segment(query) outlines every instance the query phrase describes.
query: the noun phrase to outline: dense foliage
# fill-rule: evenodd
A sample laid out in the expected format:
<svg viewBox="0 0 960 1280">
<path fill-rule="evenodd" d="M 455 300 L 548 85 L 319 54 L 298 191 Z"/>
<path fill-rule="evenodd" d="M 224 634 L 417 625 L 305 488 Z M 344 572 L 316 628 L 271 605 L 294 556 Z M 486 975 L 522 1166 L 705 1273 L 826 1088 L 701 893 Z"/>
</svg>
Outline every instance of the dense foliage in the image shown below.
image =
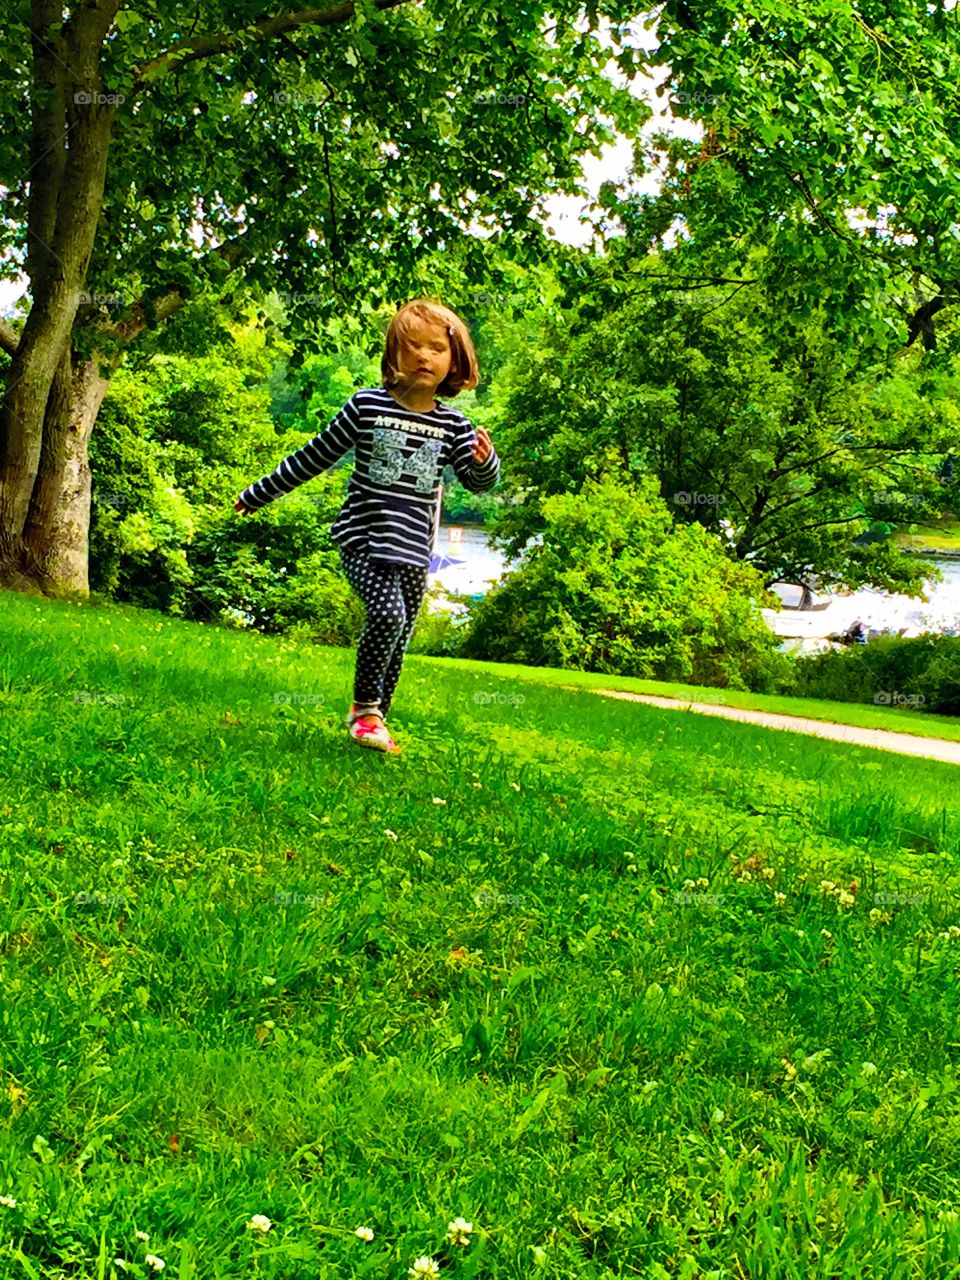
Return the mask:
<svg viewBox="0 0 960 1280">
<path fill-rule="evenodd" d="M 758 572 L 727 557 L 718 539 L 696 524 L 676 525 L 651 476 L 629 485 L 606 473 L 575 494 L 550 496 L 541 503 L 545 524 L 541 545 L 531 548 L 518 568 L 480 603 L 463 653 L 514 662 L 610 672 L 740 688 L 756 688 L 785 663 L 759 613 L 760 605 L 770 603 Z"/>
<path fill-rule="evenodd" d="M 913 638 L 879 637 L 864 645 L 855 644 L 844 650 L 833 650 L 806 658 L 797 663 L 791 679 L 784 683 L 782 691 L 808 697 L 851 702 L 869 702 L 879 706 L 907 707 L 947 715 L 960 715 L 960 636 L 930 634 Z"/>
<path fill-rule="evenodd" d="M 918 350 L 891 367 L 855 357 L 829 335 L 826 316 L 817 312 L 788 337 L 778 333 L 780 299 L 758 286 L 743 291 L 719 285 L 684 291 L 676 287 L 687 255 L 667 254 L 638 263 L 619 255 L 613 262 L 585 259 L 577 293 L 568 282 L 567 310 L 544 313 L 519 333 L 499 387 L 503 438 L 513 484 L 525 501 L 506 508 L 494 528 L 511 555 L 544 529 L 543 502 L 551 495 L 580 491 L 586 479 L 611 466 L 630 484 L 651 473 L 677 521 L 696 522 L 721 537 L 730 555 L 759 569 L 767 584 L 816 574 L 824 584 L 872 585 L 909 591 L 918 587 L 929 568 L 901 553 L 884 537 L 864 540 L 958 505 L 958 482 L 946 480 L 959 429 L 957 357 L 945 355 L 937 369 Z M 625 282 L 657 268 L 665 280 L 627 288 Z"/>
</svg>

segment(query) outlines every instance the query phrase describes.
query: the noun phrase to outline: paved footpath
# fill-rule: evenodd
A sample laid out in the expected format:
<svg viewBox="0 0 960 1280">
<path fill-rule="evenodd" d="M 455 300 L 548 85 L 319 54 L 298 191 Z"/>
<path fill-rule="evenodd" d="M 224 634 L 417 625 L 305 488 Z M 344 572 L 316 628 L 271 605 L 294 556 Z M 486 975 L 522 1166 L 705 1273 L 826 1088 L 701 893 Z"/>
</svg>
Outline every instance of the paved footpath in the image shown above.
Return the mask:
<svg viewBox="0 0 960 1280">
<path fill-rule="evenodd" d="M 609 690 L 591 690 L 605 696 L 634 700 L 674 710 L 685 710 L 758 724 L 765 727 L 804 733 L 847 743 L 939 760 L 960 765 L 960 742 L 919 736 L 891 731 L 866 728 L 704 702 L 691 702 L 680 699 Z"/>
</svg>

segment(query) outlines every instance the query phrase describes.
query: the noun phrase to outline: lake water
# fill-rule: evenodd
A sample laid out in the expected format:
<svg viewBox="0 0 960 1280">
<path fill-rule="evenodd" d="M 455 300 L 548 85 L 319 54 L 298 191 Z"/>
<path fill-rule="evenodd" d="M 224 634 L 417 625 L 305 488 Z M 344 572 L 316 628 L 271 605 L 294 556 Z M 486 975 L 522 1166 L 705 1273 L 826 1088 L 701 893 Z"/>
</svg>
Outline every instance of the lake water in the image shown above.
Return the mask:
<svg viewBox="0 0 960 1280">
<path fill-rule="evenodd" d="M 430 575 L 429 584 L 438 584 L 451 591 L 467 594 L 486 593 L 507 569 L 507 563 L 503 554 L 489 546 L 484 529 L 480 526 L 440 524 L 435 553 L 460 560 L 461 564 L 444 569 Z M 518 568 L 518 561 L 511 567 Z"/>
<path fill-rule="evenodd" d="M 815 596 L 817 603 L 830 602 L 824 610 L 762 610 L 762 614 L 773 631 L 784 639 L 781 648 L 790 652 L 809 653 L 836 646 L 825 638 L 830 634 L 844 631 L 858 618 L 877 631 L 889 627 L 896 631 L 906 628 L 906 636 L 960 627 L 960 560 L 930 556 L 930 561 L 943 571 L 943 582 L 927 582 L 926 600 L 865 588 L 845 594 L 826 591 Z M 482 526 L 441 524 L 435 551 L 463 562 L 430 575 L 429 584 L 466 594 L 486 593 L 508 568 L 504 555 L 489 546 Z M 787 605 L 799 602 L 800 588 L 787 584 L 776 584 L 773 589 Z M 443 608 L 441 602 L 434 602 L 433 608 Z M 520 567 L 515 561 L 511 569 Z"/>
</svg>

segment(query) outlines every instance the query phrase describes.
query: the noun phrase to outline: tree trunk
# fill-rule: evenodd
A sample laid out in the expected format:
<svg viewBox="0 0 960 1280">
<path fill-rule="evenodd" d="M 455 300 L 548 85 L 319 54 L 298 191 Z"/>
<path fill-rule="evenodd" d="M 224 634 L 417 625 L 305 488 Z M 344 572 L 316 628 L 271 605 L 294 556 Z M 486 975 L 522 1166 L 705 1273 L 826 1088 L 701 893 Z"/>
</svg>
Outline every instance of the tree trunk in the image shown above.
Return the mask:
<svg viewBox="0 0 960 1280">
<path fill-rule="evenodd" d="M 39 579 L 67 590 L 88 593 L 88 545 L 91 491 L 91 475 L 88 457 L 89 439 L 109 382 L 96 357 L 74 365 L 66 357 L 58 370 L 48 404 L 39 466 L 24 535 L 24 543 L 29 563 L 33 565 Z"/>
<path fill-rule="evenodd" d="M 72 536 L 88 527 L 89 481 L 86 452 L 89 430 L 85 409 L 103 398 L 96 371 L 72 370 L 72 334 L 92 252 L 102 204 L 108 151 L 116 105 L 91 93 L 103 89 L 99 61 L 102 42 L 119 6 L 119 0 L 92 0 L 76 9 L 65 24 L 61 6 L 50 0 L 31 0 L 31 32 L 37 83 L 44 89 L 31 100 L 32 121 L 28 251 L 27 264 L 32 305 L 8 371 L 0 417 L 0 586 L 56 588 L 65 572 L 62 585 L 86 584 L 86 569 L 78 574 L 75 554 L 68 545 L 62 555 L 51 550 L 59 528 Z"/>
</svg>

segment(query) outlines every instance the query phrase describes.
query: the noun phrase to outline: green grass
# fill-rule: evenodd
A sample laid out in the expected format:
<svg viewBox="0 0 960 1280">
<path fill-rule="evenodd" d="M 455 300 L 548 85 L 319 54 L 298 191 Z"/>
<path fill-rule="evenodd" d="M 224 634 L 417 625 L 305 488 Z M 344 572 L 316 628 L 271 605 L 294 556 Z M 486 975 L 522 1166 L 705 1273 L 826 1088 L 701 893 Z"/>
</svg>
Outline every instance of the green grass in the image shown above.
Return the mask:
<svg viewBox="0 0 960 1280">
<path fill-rule="evenodd" d="M 408 657 L 389 723 L 405 755 L 366 753 L 345 736 L 354 654 L 188 624 L 129 609 L 96 609 L 0 593 L 0 1196 L 0 1278 L 98 1280 L 147 1275 L 146 1253 L 162 1257 L 173 1280 L 405 1277 L 415 1257 L 431 1255 L 448 1278 L 766 1277 L 945 1277 L 960 1274 L 960 1091 L 957 1077 L 960 831 L 956 767 L 556 688 L 554 674 Z M 467 1248 L 444 1243 L 448 1222 L 461 1215 L 475 1226 Z M 819 887 L 859 881 L 852 907 Z M 245 1227 L 255 1213 L 274 1223 L 262 1239 Z"/>
<path fill-rule="evenodd" d="M 474 671 L 479 669 L 521 680 L 529 680 L 538 684 L 571 689 L 608 689 L 655 695 L 687 702 L 722 705 L 827 721 L 840 724 L 879 729 L 960 742 L 960 718 L 910 710 L 904 707 L 838 702 L 819 699 L 771 695 L 580 671 L 534 668 L 519 665 L 479 663 L 458 659 L 443 658 L 437 661 L 449 666 Z"/>
<path fill-rule="evenodd" d="M 893 539 L 900 547 L 917 549 L 922 548 L 943 551 L 960 551 L 960 522 L 952 517 L 944 517 L 940 519 L 918 524 L 915 532 L 897 531 Z"/>
</svg>

